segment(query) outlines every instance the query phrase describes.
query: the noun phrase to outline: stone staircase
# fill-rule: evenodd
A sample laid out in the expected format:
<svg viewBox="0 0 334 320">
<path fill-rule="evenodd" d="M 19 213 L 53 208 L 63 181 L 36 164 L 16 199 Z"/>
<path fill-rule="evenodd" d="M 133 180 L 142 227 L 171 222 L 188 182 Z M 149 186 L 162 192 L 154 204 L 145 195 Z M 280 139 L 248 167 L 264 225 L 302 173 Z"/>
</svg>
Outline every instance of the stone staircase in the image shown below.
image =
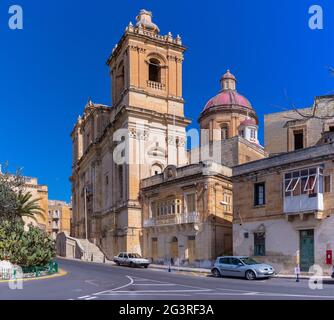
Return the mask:
<svg viewBox="0 0 334 320">
<path fill-rule="evenodd" d="M 81 245 L 84 250 L 84 254 L 82 258 L 82 260 L 97 262 L 101 263 L 106 262 L 108 262 L 107 257 L 106 259 L 103 253 L 97 246 L 86 239 L 77 239 Z"/>
</svg>

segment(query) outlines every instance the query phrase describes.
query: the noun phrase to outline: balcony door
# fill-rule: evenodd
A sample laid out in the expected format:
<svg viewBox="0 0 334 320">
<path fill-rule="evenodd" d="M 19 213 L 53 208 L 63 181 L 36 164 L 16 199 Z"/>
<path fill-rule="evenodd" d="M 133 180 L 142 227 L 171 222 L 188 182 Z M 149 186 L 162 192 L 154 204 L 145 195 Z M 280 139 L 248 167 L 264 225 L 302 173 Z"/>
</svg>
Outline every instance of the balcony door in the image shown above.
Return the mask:
<svg viewBox="0 0 334 320">
<path fill-rule="evenodd" d="M 301 271 L 305 272 L 309 272 L 310 267 L 314 265 L 314 230 L 303 230 L 301 231 L 300 232 L 300 267 Z"/>
</svg>

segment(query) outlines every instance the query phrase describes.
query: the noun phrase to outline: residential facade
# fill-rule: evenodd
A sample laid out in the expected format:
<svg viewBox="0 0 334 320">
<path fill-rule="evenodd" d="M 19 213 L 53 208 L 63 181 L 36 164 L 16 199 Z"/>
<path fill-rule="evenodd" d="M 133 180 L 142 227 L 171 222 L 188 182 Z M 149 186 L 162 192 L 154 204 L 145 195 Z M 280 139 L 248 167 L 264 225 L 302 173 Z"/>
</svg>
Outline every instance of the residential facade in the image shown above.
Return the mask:
<svg viewBox="0 0 334 320">
<path fill-rule="evenodd" d="M 49 229 L 53 239 L 56 239 L 57 235 L 62 232 L 66 232 L 67 234 L 71 234 L 71 222 L 72 210 L 71 205 L 63 201 L 49 200 L 48 203 L 48 219 Z"/>
<path fill-rule="evenodd" d="M 313 146 L 321 139 L 324 132 L 334 132 L 334 126 L 333 112 L 334 104 L 334 95 L 327 95 L 315 97 L 313 105 L 307 108 L 299 109 L 294 109 L 265 115 L 265 149 L 268 154 L 272 155 L 301 149 Z"/>
<path fill-rule="evenodd" d="M 332 231 L 334 227 L 334 191 L 333 187 L 334 165 L 334 135 L 331 129 L 321 125 L 317 130 L 326 130 L 317 135 L 318 140 L 306 136 L 307 145 L 312 143 L 313 145 L 293 151 L 285 152 L 288 145 L 284 138 L 281 142 L 283 146 L 270 144 L 270 133 L 268 151 L 278 151 L 278 155 L 233 168 L 234 209 L 233 236 L 234 255 L 256 256 L 258 260 L 273 264 L 279 273 L 294 273 L 294 268 L 298 266 L 307 273 L 313 265 L 319 265 L 325 273 L 331 272 L 331 262 L 328 258 L 334 248 L 334 237 Z M 305 131 L 310 130 L 313 119 L 306 123 Z M 328 119 L 322 119 L 323 123 L 333 123 Z M 277 128 L 276 135 L 279 143 L 280 133 Z M 278 115 L 274 113 L 273 118 L 277 119 Z M 282 125 L 278 129 L 285 131 Z M 317 110 L 323 114 L 325 110 Z M 267 115 L 266 121 L 272 117 Z M 271 126 L 267 123 L 267 130 Z"/>
</svg>

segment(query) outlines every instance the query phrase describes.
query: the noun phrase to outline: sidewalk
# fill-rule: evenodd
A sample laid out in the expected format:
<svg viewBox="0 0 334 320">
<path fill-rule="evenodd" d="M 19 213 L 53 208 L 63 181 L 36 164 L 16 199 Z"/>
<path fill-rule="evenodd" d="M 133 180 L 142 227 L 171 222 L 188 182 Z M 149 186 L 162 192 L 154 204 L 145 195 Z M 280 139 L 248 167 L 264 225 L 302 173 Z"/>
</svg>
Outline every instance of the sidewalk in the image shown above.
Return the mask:
<svg viewBox="0 0 334 320">
<path fill-rule="evenodd" d="M 203 268 L 198 268 L 179 266 L 181 267 L 175 266 L 171 266 L 171 271 L 173 272 L 177 272 L 179 271 L 184 272 L 195 273 L 199 275 L 206 276 L 212 275 L 211 274 L 211 269 Z M 166 265 L 150 264 L 149 268 L 151 269 L 164 270 L 168 273 L 169 266 Z M 290 279 L 296 279 L 296 275 L 292 274 L 278 274 L 274 276 L 276 277 L 274 278 Z M 94 262 L 74 259 L 61 257 L 58 257 L 58 258 L 67 260 L 80 261 L 91 263 L 103 264 L 104 263 L 98 262 Z M 308 275 L 307 273 L 303 273 L 298 277 L 302 280 L 306 280 L 310 279 L 312 275 Z M 334 279 L 331 278 L 331 276 L 321 276 L 323 277 L 319 277 L 323 280 L 332 280 L 334 283 Z M 108 260 L 107 259 L 105 264 L 112 265 L 117 265 L 112 261 Z"/>
<path fill-rule="evenodd" d="M 211 275 L 211 269 L 199 268 L 186 267 L 180 266 L 181 267 L 175 266 L 171 266 L 171 271 L 183 271 L 197 273 Z M 167 271 L 169 268 L 169 266 L 164 265 L 150 264 L 149 268 L 158 269 L 164 269 Z"/>
<path fill-rule="evenodd" d="M 197 273 L 203 275 L 211 275 L 211 269 L 202 268 L 182 267 L 184 266 L 177 267 L 179 266 L 172 266 L 170 271 L 179 271 Z M 278 274 L 274 276 L 277 278 L 288 279 L 296 279 L 296 275 L 292 274 Z M 150 264 L 150 268 L 155 269 L 164 269 L 167 271 L 169 267 L 165 265 Z M 306 279 L 310 279 L 312 275 L 308 275 L 307 273 L 299 275 L 301 276 L 298 277 L 303 280 Z M 333 280 L 334 283 L 334 279 L 331 278 L 331 276 L 321 276 L 323 277 L 319 277 L 323 280 Z"/>
</svg>

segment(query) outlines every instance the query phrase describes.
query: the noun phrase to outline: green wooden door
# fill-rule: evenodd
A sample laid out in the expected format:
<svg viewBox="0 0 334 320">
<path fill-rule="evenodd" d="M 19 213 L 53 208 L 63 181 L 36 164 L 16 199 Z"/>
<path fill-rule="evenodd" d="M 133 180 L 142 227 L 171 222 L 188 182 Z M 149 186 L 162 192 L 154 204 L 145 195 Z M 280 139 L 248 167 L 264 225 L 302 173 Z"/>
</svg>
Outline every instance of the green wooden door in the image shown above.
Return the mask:
<svg viewBox="0 0 334 320">
<path fill-rule="evenodd" d="M 314 265 L 314 230 L 303 230 L 301 231 L 300 232 L 300 267 L 301 271 L 306 272 L 308 272 L 311 266 Z"/>
</svg>

